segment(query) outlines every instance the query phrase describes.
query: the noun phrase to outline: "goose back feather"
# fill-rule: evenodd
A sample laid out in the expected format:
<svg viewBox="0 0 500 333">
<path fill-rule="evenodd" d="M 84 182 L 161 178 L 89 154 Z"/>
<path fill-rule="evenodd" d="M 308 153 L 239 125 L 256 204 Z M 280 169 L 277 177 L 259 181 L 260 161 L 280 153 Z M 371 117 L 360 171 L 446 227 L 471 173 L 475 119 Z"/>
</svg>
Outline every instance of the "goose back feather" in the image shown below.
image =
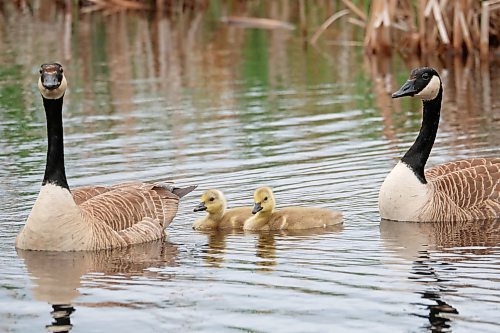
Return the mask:
<svg viewBox="0 0 500 333">
<path fill-rule="evenodd" d="M 490 219 L 500 216 L 500 158 L 476 158 L 478 159 L 462 160 L 448 163 L 431 168 L 425 172 L 428 183 L 430 200 L 422 209 L 419 219 L 427 221 L 464 221 Z"/>
</svg>

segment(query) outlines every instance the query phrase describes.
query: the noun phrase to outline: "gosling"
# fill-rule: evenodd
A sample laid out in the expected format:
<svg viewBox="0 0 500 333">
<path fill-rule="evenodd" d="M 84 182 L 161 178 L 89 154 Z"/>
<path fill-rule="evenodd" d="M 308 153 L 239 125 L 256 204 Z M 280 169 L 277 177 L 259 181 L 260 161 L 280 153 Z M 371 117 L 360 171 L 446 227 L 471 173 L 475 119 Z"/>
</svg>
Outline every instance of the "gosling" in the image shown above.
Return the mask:
<svg viewBox="0 0 500 333">
<path fill-rule="evenodd" d="M 276 202 L 272 190 L 268 187 L 261 187 L 256 190 L 254 194 L 254 200 L 255 204 L 251 214 L 255 214 L 245 221 L 243 229 L 256 231 L 267 230 L 292 230 L 307 229 L 330 226 L 342 223 L 342 213 L 321 208 L 297 207 L 287 207 L 280 210 L 275 210 Z"/>
<path fill-rule="evenodd" d="M 230 209 L 226 209 L 226 201 L 222 192 L 214 189 L 208 189 L 201 197 L 201 202 L 194 210 L 194 212 L 207 211 L 208 215 L 203 218 L 196 220 L 193 224 L 193 229 L 199 230 L 222 229 L 227 229 L 231 228 L 236 229 L 241 229 L 245 221 L 252 216 L 252 207 L 238 207 Z"/>
</svg>

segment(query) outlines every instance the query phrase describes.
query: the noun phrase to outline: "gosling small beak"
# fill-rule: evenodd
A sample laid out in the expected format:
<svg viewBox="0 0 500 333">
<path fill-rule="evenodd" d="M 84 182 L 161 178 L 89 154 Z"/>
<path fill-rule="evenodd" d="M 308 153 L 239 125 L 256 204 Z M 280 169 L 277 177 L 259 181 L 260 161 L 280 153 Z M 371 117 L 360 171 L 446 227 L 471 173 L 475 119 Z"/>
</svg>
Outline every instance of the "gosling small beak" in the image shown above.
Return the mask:
<svg viewBox="0 0 500 333">
<path fill-rule="evenodd" d="M 255 203 L 252 211 L 252 214 L 255 214 L 262 210 L 263 208 L 260 203 Z"/>
<path fill-rule="evenodd" d="M 415 86 L 415 80 L 413 79 L 408 79 L 403 85 L 400 89 L 392 94 L 392 98 L 397 98 L 407 96 L 413 96 L 418 92 Z"/>
<path fill-rule="evenodd" d="M 61 79 L 60 79 L 58 74 L 56 73 L 43 73 L 41 76 L 41 82 L 44 88 L 48 89 L 49 90 L 57 89 L 61 84 Z"/>
<path fill-rule="evenodd" d="M 198 206 L 193 209 L 194 212 L 205 211 L 207 210 L 207 207 L 206 207 L 204 202 L 200 202 Z"/>
</svg>

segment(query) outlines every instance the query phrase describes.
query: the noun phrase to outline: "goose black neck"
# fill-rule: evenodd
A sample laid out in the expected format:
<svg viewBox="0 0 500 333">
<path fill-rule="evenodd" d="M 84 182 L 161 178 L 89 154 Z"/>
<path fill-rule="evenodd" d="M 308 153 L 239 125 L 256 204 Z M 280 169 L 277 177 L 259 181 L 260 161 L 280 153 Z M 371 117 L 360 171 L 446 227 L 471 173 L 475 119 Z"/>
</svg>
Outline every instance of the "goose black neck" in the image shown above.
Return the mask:
<svg viewBox="0 0 500 333">
<path fill-rule="evenodd" d="M 48 147 L 45 173 L 42 185 L 48 184 L 53 184 L 70 190 L 66 178 L 64 162 L 63 128 L 62 119 L 62 113 L 63 97 L 57 99 L 49 99 L 43 98 L 43 103 L 45 109 L 47 124 Z"/>
<path fill-rule="evenodd" d="M 414 143 L 406 153 L 401 161 L 408 165 L 412 170 L 420 181 L 421 183 L 425 184 L 427 183 L 424 172 L 424 169 L 434 143 L 439 125 L 442 96 L 442 87 L 441 87 L 437 96 L 435 99 L 427 101 L 423 101 L 423 118 L 421 128 L 419 134 Z"/>
</svg>

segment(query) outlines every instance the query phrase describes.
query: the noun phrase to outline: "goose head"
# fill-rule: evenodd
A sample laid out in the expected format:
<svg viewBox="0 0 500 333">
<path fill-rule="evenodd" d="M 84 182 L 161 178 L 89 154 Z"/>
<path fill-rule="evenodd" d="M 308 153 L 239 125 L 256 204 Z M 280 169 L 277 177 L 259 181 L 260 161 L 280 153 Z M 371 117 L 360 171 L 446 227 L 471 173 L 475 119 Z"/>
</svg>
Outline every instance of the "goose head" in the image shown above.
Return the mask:
<svg viewBox="0 0 500 333">
<path fill-rule="evenodd" d="M 38 83 L 38 87 L 41 94 L 45 99 L 59 99 L 63 97 L 65 93 L 67 86 L 67 82 L 63 72 L 63 69 L 61 65 L 57 63 L 49 63 L 47 64 L 42 64 L 39 72 L 40 76 Z"/>
<path fill-rule="evenodd" d="M 412 70 L 410 77 L 403 85 L 400 89 L 392 94 L 392 98 L 397 98 L 407 96 L 414 96 L 418 97 L 424 101 L 434 100 L 438 95 L 441 88 L 441 80 L 436 70 L 432 68 L 428 67 L 423 67 L 421 68 L 417 68 Z"/>
<path fill-rule="evenodd" d="M 267 187 L 262 187 L 257 189 L 254 193 L 254 206 L 251 214 L 256 214 L 259 212 L 272 212 L 275 207 L 275 199 L 271 188 Z"/>
<path fill-rule="evenodd" d="M 194 208 L 194 212 L 202 211 L 206 211 L 210 214 L 216 214 L 221 213 L 225 210 L 226 206 L 226 201 L 222 192 L 214 189 L 208 189 L 201 197 L 201 201 L 198 206 Z"/>
</svg>

